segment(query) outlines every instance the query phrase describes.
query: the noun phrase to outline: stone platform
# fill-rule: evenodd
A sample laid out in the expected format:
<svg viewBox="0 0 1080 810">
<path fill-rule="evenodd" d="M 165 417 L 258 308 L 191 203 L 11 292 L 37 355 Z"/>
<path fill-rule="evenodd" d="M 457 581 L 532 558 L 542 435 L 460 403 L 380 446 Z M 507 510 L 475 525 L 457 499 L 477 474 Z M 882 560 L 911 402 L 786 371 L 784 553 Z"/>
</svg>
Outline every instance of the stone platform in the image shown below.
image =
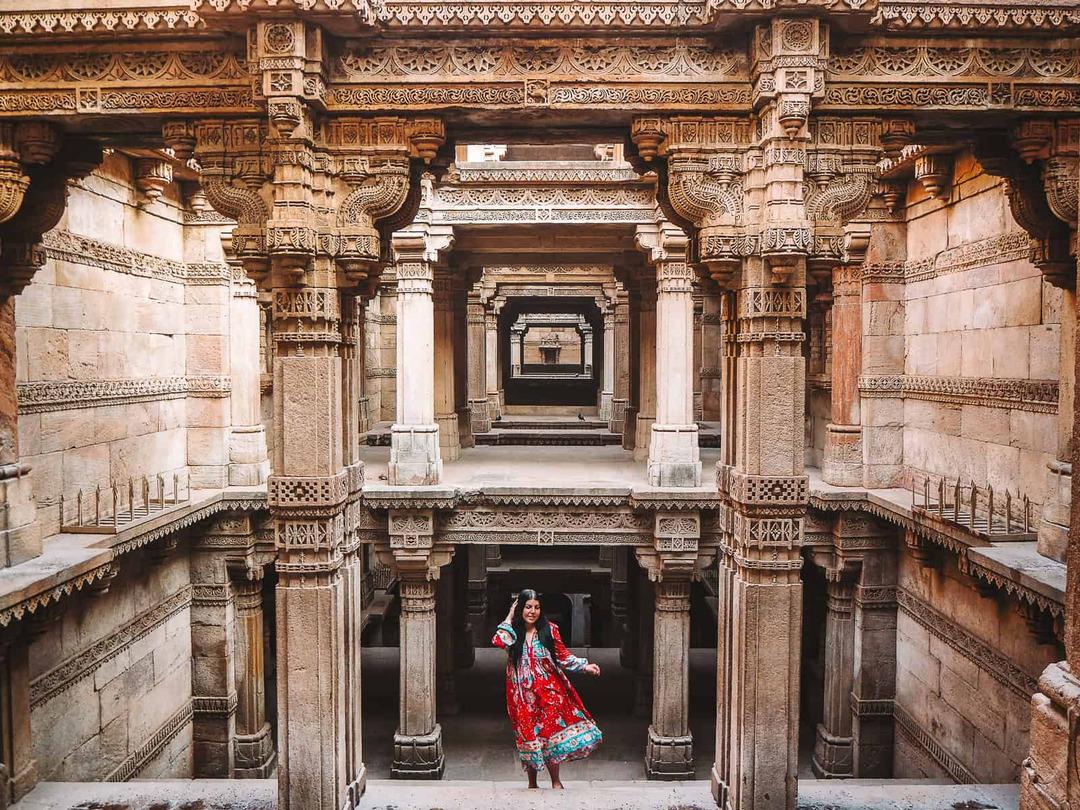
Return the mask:
<svg viewBox="0 0 1080 810">
<path fill-rule="evenodd" d="M 716 810 L 707 781 L 664 783 L 631 781 L 565 782 L 567 790 L 556 792 L 545 786 L 532 792 L 517 782 L 467 781 L 420 782 L 389 780 L 370 780 L 360 806 L 364 810 L 471 810 L 475 808 L 512 807 L 521 810 L 556 808 L 563 810 Z M 196 807 L 202 810 L 274 810 L 277 806 L 275 780 L 166 780 L 124 783 L 41 783 L 13 810 L 77 810 L 106 807 L 115 810 L 174 810 Z M 799 808 L 806 810 L 1016 810 L 1019 790 L 1013 785 L 955 785 L 916 781 L 830 780 L 800 780 Z"/>
</svg>

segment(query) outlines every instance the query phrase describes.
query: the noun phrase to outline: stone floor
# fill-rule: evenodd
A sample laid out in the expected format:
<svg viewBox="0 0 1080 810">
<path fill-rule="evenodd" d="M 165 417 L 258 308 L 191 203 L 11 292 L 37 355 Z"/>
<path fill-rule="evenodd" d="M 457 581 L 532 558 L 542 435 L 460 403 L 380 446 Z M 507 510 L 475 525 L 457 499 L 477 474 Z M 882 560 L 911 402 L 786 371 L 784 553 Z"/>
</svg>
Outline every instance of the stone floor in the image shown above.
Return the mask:
<svg viewBox="0 0 1080 810">
<path fill-rule="evenodd" d="M 590 447 L 583 462 L 582 449 L 573 447 L 531 447 L 524 453 L 520 447 L 508 446 L 463 448 L 460 459 L 443 464 L 442 485 L 477 488 L 487 485 L 529 487 L 551 487 L 553 482 L 558 482 L 558 488 L 627 488 L 648 486 L 645 461 L 634 460 L 633 453 L 616 446 Z M 360 455 L 366 465 L 366 478 L 369 483 L 384 482 L 390 454 L 390 447 L 361 446 Z M 710 491 L 715 492 L 714 469 L 720 450 L 713 448 L 701 448 L 702 476 Z"/>
<path fill-rule="evenodd" d="M 495 648 L 477 648 L 474 667 L 457 672 L 458 713 L 450 714 L 439 708 L 437 714 L 443 730 L 446 765 L 445 779 L 525 781 L 514 752 L 512 735 L 505 709 L 505 653 Z M 585 656 L 601 665 L 602 677 L 574 676 L 574 683 L 604 734 L 604 742 L 590 758 L 564 766 L 567 780 L 644 780 L 643 756 L 649 718 L 632 715 L 634 673 L 619 666 L 617 650 L 608 648 L 571 648 L 576 654 Z M 398 720 L 398 648 L 376 647 L 363 650 L 363 751 L 370 779 L 389 779 L 393 736 Z M 715 649 L 692 649 L 690 660 L 691 728 L 695 742 L 696 778 L 707 779 L 713 758 L 714 742 Z"/>
<path fill-rule="evenodd" d="M 625 781 L 592 782 L 567 780 L 565 791 L 527 790 L 517 782 L 485 781 L 417 782 L 370 779 L 361 806 L 364 810 L 490 810 L 510 807 L 519 810 L 716 810 L 707 781 L 668 783 Z M 13 810 L 276 810 L 276 780 L 165 780 L 156 782 L 106 783 L 42 783 Z M 1017 810 L 1019 789 L 1015 786 L 947 785 L 924 782 L 855 780 L 849 782 L 800 780 L 800 810 Z"/>
</svg>

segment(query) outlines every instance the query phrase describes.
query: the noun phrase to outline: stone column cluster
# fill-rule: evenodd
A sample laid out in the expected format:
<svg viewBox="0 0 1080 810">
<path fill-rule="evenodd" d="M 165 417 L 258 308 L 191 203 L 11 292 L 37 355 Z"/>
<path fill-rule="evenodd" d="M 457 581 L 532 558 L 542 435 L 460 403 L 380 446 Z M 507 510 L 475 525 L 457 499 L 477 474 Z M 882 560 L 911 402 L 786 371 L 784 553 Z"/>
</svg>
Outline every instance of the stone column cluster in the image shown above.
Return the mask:
<svg viewBox="0 0 1080 810">
<path fill-rule="evenodd" d="M 274 353 L 273 383 L 275 439 L 267 499 L 271 513 L 276 557 L 279 801 L 281 807 L 328 808 L 356 807 L 365 784 L 360 728 L 360 640 L 363 564 L 359 549 L 358 502 L 365 470 L 358 456 L 360 315 L 355 298 L 385 256 L 377 223 L 397 215 L 414 191 L 414 162 L 430 161 L 444 137 L 441 122 L 433 119 L 337 117 L 318 127 L 306 102 L 282 87 L 303 87 L 303 69 L 322 42 L 301 20 L 259 22 L 251 46 L 260 53 L 288 48 L 277 60 L 276 83 L 266 81 L 271 119 L 203 120 L 169 129 L 175 140 L 193 142 L 207 200 L 221 213 L 236 220 L 231 251 L 249 276 L 270 292 Z M 396 481 L 438 476 L 438 429 L 434 422 L 432 262 L 423 234 L 411 234 L 397 245 L 401 321 L 409 321 L 413 329 L 399 332 L 399 368 L 407 398 L 400 390 L 391 471 Z M 246 736 L 258 738 L 258 713 L 245 715 Z"/>
</svg>

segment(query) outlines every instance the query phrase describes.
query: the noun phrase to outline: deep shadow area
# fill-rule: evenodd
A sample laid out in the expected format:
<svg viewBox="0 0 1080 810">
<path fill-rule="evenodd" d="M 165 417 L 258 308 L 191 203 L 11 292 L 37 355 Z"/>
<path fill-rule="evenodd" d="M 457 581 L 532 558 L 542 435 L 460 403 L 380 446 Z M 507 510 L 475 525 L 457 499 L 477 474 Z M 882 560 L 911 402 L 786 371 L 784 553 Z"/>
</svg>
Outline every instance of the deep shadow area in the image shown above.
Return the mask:
<svg viewBox="0 0 1080 810">
<path fill-rule="evenodd" d="M 523 780 L 523 773 L 514 752 L 512 732 L 506 715 L 504 686 L 505 654 L 496 648 L 477 648 L 474 667 L 458 671 L 456 678 L 457 713 L 449 713 L 441 706 L 436 713 L 443 730 L 446 762 L 445 779 Z M 604 743 L 588 759 L 566 765 L 565 778 L 575 780 L 639 780 L 645 778 L 643 759 L 649 718 L 633 716 L 634 671 L 620 667 L 617 648 L 572 648 L 575 654 L 584 655 L 601 666 L 602 676 L 598 679 L 579 674 L 571 678 L 604 734 Z M 389 779 L 394 731 L 398 721 L 398 648 L 387 647 L 363 649 L 363 755 L 370 779 Z M 715 727 L 715 649 L 691 649 L 690 654 L 690 715 L 695 744 L 695 778 L 707 779 L 713 762 Z"/>
</svg>

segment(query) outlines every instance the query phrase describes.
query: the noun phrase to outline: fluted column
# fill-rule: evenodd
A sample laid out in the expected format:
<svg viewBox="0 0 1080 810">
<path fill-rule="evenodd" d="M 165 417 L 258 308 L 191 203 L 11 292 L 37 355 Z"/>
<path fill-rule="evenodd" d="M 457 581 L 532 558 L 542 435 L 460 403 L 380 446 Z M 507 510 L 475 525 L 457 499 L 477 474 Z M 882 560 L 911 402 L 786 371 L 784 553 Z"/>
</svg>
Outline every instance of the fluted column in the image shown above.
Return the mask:
<svg viewBox="0 0 1080 810">
<path fill-rule="evenodd" d="M 439 483 L 442 467 L 438 426 L 435 422 L 434 402 L 435 386 L 435 337 L 433 292 L 434 266 L 440 250 L 449 246 L 444 239 L 438 241 L 422 228 L 415 231 L 399 231 L 394 236 L 398 285 L 397 349 L 397 397 L 396 420 L 391 430 L 391 456 L 388 472 L 389 483 L 393 485 L 423 485 Z"/>
<path fill-rule="evenodd" d="M 655 334 L 655 376 L 651 382 L 655 404 L 655 421 L 650 430 L 648 464 L 649 483 L 655 486 L 701 486 L 701 474 L 698 443 L 698 427 L 694 418 L 694 325 L 693 272 L 687 261 L 687 238 L 681 230 L 665 222 L 653 229 L 639 228 L 636 238 L 639 248 L 647 252 L 656 274 Z"/>
<path fill-rule="evenodd" d="M 862 459 L 863 455 L 860 407 L 861 403 L 858 382 L 862 369 L 862 311 L 860 266 L 841 266 L 834 269 L 832 275 L 832 307 L 831 400 L 832 404 L 831 421 L 826 430 L 822 477 L 828 483 L 841 486 L 854 486 L 863 484 Z"/>
<path fill-rule="evenodd" d="M 267 778 L 273 771 L 276 761 L 271 728 L 266 718 L 265 671 L 263 649 L 263 583 L 261 579 L 234 580 L 235 604 L 236 694 L 235 743 L 235 777 L 240 778 Z"/>
<path fill-rule="evenodd" d="M 435 332 L 434 368 L 435 374 L 435 421 L 438 426 L 441 459 L 445 461 L 454 461 L 460 457 L 461 447 L 455 403 L 455 359 L 453 291 L 452 280 L 449 269 L 440 268 L 435 272 L 434 285 Z"/>
<path fill-rule="evenodd" d="M 854 581 L 844 577 L 842 568 L 828 583 L 825 648 L 823 721 L 817 725 L 812 765 L 814 772 L 818 777 L 851 777 L 853 773 L 851 690 L 853 682 L 854 625 L 853 602 Z"/>
</svg>

